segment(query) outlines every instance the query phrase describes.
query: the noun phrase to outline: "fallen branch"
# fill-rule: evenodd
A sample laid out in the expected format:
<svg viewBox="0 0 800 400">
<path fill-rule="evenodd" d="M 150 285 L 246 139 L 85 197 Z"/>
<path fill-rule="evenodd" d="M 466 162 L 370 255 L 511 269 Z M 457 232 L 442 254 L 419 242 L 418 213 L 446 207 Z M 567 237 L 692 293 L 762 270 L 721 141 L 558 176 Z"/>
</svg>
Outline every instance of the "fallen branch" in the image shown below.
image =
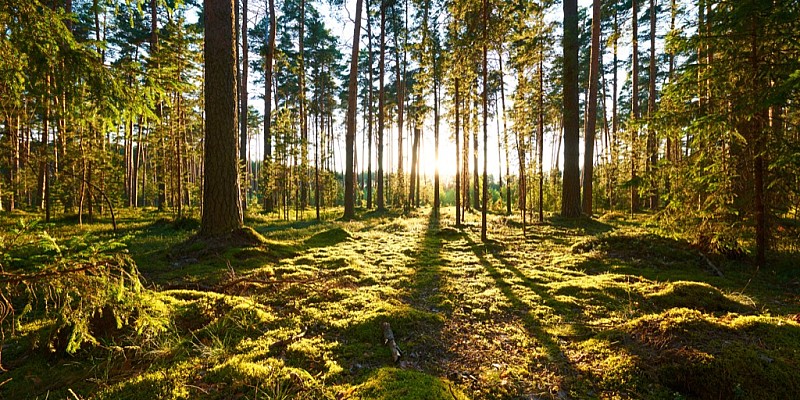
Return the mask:
<svg viewBox="0 0 800 400">
<path fill-rule="evenodd" d="M 699 252 L 699 253 L 701 257 L 715 274 L 720 277 L 723 277 L 723 273 L 712 263 L 702 251 Z"/>
<path fill-rule="evenodd" d="M 25 282 L 26 283 L 30 283 L 34 281 L 42 280 L 47 278 L 92 270 L 104 266 L 104 264 L 89 264 L 81 267 L 70 269 L 52 269 L 37 273 L 27 274 L 22 274 L 8 273 L 4 272 L 0 273 L 0 284 L 10 284 L 12 285 Z"/>
<path fill-rule="evenodd" d="M 248 275 L 244 277 L 238 278 L 223 285 L 219 289 L 219 291 L 223 292 L 232 287 L 242 283 L 251 284 L 259 284 L 268 285 L 287 284 L 291 283 L 294 284 L 306 284 L 315 282 L 320 280 L 322 278 L 320 277 L 305 279 L 284 279 L 266 280 L 254 278 L 250 278 Z"/>
<path fill-rule="evenodd" d="M 399 360 L 402 355 L 401 351 L 397 345 L 392 331 L 389 322 L 383 322 L 382 327 L 383 327 L 384 345 L 388 345 L 391 351 L 393 360 L 395 363 Z"/>
</svg>

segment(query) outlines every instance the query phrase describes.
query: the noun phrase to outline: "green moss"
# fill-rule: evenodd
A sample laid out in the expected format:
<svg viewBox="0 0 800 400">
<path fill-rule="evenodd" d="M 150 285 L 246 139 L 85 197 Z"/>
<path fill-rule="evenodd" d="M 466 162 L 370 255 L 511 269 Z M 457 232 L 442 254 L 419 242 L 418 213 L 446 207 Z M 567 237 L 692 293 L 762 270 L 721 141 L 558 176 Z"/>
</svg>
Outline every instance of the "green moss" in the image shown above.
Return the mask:
<svg viewBox="0 0 800 400">
<path fill-rule="evenodd" d="M 459 389 L 447 380 L 416 371 L 385 367 L 380 369 L 369 375 L 366 381 L 358 387 L 353 395 L 354 399 L 389 400 L 464 400 L 469 399 Z"/>
<path fill-rule="evenodd" d="M 312 236 L 305 241 L 305 245 L 312 248 L 333 246 L 340 243 L 348 240 L 352 238 L 352 234 L 343 228 L 337 227 L 316 234 Z"/>
<path fill-rule="evenodd" d="M 629 323 L 625 329 L 634 340 L 632 349 L 641 356 L 640 366 L 652 379 L 673 390 L 688 396 L 703 398 L 735 398 L 750 399 L 773 398 L 793 398 L 800 390 L 800 371 L 797 367 L 798 354 L 800 347 L 800 325 L 782 319 L 762 316 L 731 316 L 715 317 L 692 309 L 669 309 L 661 314 L 645 316 Z"/>
<path fill-rule="evenodd" d="M 211 287 L 235 274 L 265 281 L 225 288 L 224 293 L 170 289 L 153 295 L 152 314 L 163 315 L 170 323 L 135 337 L 112 332 L 101 339 L 103 347 L 82 350 L 69 358 L 29 351 L 50 323 L 29 314 L 7 333 L 2 381 L 1 398 L 70 397 L 69 387 L 81 398 L 250 399 L 419 398 L 474 399 L 561 398 L 790 398 L 799 391 L 800 333 L 790 318 L 800 312 L 794 289 L 783 275 L 761 272 L 747 287 L 747 296 L 736 294 L 753 274 L 750 267 L 719 264 L 726 277 L 710 276 L 701 257 L 686 242 L 658 235 L 634 217 L 623 220 L 609 216 L 607 225 L 586 219 L 574 221 L 556 218 L 530 227 L 523 237 L 519 217 L 490 215 L 490 246 L 483 245 L 478 237 L 480 214 L 467 212 L 464 230 L 449 228 L 455 210 L 445 207 L 437 219 L 423 209 L 405 217 L 373 212 L 351 222 L 283 221 L 270 216 L 253 216 L 246 219 L 256 232 L 241 232 L 242 239 L 215 242 L 191 241 L 184 255 L 169 257 L 172 246 L 187 239 L 191 232 L 175 228 L 164 213 L 132 211 L 120 219 L 120 227 L 132 233 L 130 249 L 150 288 L 178 282 L 179 287 Z M 59 220 L 47 230 L 59 242 L 85 231 L 108 235 L 111 228 L 106 222 L 77 228 Z M 390 323 L 404 357 L 393 365 L 389 349 L 383 344 L 383 322 Z M 39 237 L 31 237 L 24 246 L 33 254 Z M 342 210 L 330 209 L 329 217 Z"/>
<path fill-rule="evenodd" d="M 702 282 L 677 281 L 666 284 L 662 289 L 657 292 L 647 295 L 646 298 L 655 304 L 658 308 L 677 308 L 684 307 L 709 312 L 744 312 L 751 311 L 751 308 L 725 295 L 717 288 Z"/>
</svg>

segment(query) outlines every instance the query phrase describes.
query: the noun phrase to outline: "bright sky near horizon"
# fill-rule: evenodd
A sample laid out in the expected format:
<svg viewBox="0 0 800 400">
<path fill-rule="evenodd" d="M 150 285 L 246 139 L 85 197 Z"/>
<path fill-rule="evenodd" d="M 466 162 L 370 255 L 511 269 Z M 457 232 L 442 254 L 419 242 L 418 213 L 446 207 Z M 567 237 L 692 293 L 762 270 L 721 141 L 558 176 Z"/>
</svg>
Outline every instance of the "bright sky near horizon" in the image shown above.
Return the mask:
<svg viewBox="0 0 800 400">
<path fill-rule="evenodd" d="M 346 6 L 332 7 L 326 2 L 315 2 L 315 6 L 324 17 L 326 25 L 333 35 L 338 37 L 341 52 L 349 58 L 351 51 L 353 32 L 352 20 L 355 8 L 355 0 L 346 0 Z M 444 117 L 447 109 L 443 109 L 440 127 L 440 145 L 438 162 L 442 179 L 446 182 L 454 176 L 456 170 L 455 149 L 449 120 Z M 505 151 L 498 148 L 498 138 L 502 135 L 503 119 L 490 114 L 488 124 L 488 173 L 496 178 L 501 172 L 505 181 Z M 427 180 L 432 178 L 437 162 L 434 143 L 433 126 L 433 117 L 432 112 L 425 121 L 421 145 L 421 169 Z M 397 171 L 397 128 L 396 123 L 387 127 L 385 139 L 385 171 Z M 337 142 L 334 146 L 335 150 L 335 168 L 339 171 L 343 170 L 344 150 L 344 111 L 340 111 L 336 119 L 334 129 Z M 358 171 L 366 171 L 366 131 L 363 120 L 359 117 L 356 144 Z M 561 157 L 556 156 L 554 146 L 554 133 L 546 130 L 544 159 L 545 171 L 554 168 L 554 160 L 559 160 L 559 169 L 562 164 Z M 508 121 L 509 137 L 509 157 L 511 174 L 515 176 L 518 166 L 514 138 L 510 131 L 512 121 Z M 410 147 L 412 139 L 409 130 L 404 130 L 404 169 L 407 174 L 410 167 Z M 513 105 L 511 94 L 515 86 L 514 78 L 506 71 L 505 81 L 506 95 L 506 110 L 510 110 Z M 250 89 L 251 103 L 263 113 L 263 101 L 253 97 L 258 96 L 258 86 L 251 82 Z M 251 141 L 254 150 L 251 154 L 255 158 L 262 158 L 263 139 L 260 135 Z M 549 19 L 560 20 L 562 13 L 561 5 L 557 4 L 549 9 Z M 483 164 L 483 152 L 482 133 L 479 133 L 480 141 L 479 159 L 478 164 L 481 171 Z M 372 150 L 372 172 L 377 170 L 376 150 Z M 579 7 L 591 7 L 591 0 L 579 0 Z M 261 16 L 256 14 L 251 20 L 251 24 L 263 16 L 263 6 L 257 6 L 261 8 Z M 620 58 L 628 56 L 624 53 L 630 50 L 622 46 Z M 625 79 L 625 71 L 620 71 L 620 83 Z M 443 99 L 443 107 L 447 107 L 447 99 Z M 470 171 L 472 171 L 472 157 L 470 157 Z M 583 146 L 581 142 L 581 158 L 583 153 Z M 361 29 L 365 29 L 364 22 Z"/>
</svg>

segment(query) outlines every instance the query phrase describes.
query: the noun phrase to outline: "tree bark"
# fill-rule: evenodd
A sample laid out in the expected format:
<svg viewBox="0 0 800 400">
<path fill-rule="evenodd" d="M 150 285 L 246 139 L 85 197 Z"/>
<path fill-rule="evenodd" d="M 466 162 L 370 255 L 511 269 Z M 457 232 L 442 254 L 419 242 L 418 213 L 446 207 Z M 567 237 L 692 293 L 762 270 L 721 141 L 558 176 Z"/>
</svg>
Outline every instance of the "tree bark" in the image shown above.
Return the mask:
<svg viewBox="0 0 800 400">
<path fill-rule="evenodd" d="M 386 7 L 385 0 L 381 0 L 380 8 L 381 28 L 379 66 L 379 102 L 378 106 L 377 159 L 378 166 L 377 179 L 377 211 L 385 211 L 384 178 L 384 121 L 385 117 L 384 110 L 384 101 L 385 95 L 384 86 L 385 64 L 385 9 Z"/>
<path fill-rule="evenodd" d="M 656 106 L 656 86 L 655 84 L 657 71 L 656 68 L 655 40 L 656 20 L 656 8 L 654 0 L 650 0 L 650 47 L 649 76 L 648 113 L 648 131 L 646 147 L 647 147 L 647 172 L 650 182 L 649 209 L 654 210 L 659 209 L 658 198 L 658 193 L 656 173 L 656 167 L 658 155 L 658 144 L 656 140 L 656 133 L 653 126 L 653 122 Z"/>
<path fill-rule="evenodd" d="M 350 67 L 348 94 L 347 127 L 345 142 L 346 150 L 345 180 L 344 203 L 344 219 L 351 219 L 355 217 L 354 188 L 355 179 L 354 162 L 357 102 L 358 58 L 361 19 L 363 0 L 357 0 L 356 7 L 352 52 Z"/>
<path fill-rule="evenodd" d="M 500 75 L 501 80 L 500 85 L 503 126 L 503 145 L 505 152 L 506 186 L 506 214 L 511 216 L 512 210 L 512 203 L 510 183 L 510 173 L 509 150 L 509 146 L 507 125 L 505 100 L 504 81 L 504 76 L 502 58 L 502 44 L 498 55 Z"/>
<path fill-rule="evenodd" d="M 415 202 L 415 196 L 417 188 L 418 175 L 418 156 L 417 152 L 421 131 L 419 127 L 415 125 L 412 147 L 412 156 L 411 169 L 409 193 L 408 202 L 406 205 L 407 210 L 414 207 Z"/>
<path fill-rule="evenodd" d="M 591 42 L 590 57 L 589 85 L 588 108 L 588 113 L 586 121 L 584 147 L 583 191 L 582 204 L 582 210 L 585 215 L 591 216 L 593 212 L 593 182 L 594 148 L 597 115 L 599 64 L 600 54 L 600 39 L 601 7 L 600 0 L 594 0 L 592 8 Z"/>
<path fill-rule="evenodd" d="M 301 147 L 301 157 L 299 179 L 299 196 L 298 203 L 301 208 L 305 209 L 308 197 L 307 176 L 306 166 L 308 162 L 308 134 L 307 125 L 305 89 L 304 46 L 305 18 L 305 0 L 300 0 L 300 16 L 298 37 L 299 47 L 298 59 L 299 69 L 299 103 Z"/>
<path fill-rule="evenodd" d="M 265 108 L 264 115 L 264 149 L 265 171 L 266 178 L 265 183 L 263 205 L 265 212 L 272 212 L 274 205 L 274 192 L 269 178 L 271 174 L 270 168 L 272 160 L 272 142 L 271 121 L 272 103 L 271 99 L 273 72 L 273 62 L 275 46 L 276 30 L 276 25 L 275 4 L 274 0 L 269 0 L 269 25 L 268 44 L 265 61 L 265 79 L 264 104 Z"/>
<path fill-rule="evenodd" d="M 368 117 L 367 125 L 368 129 L 367 136 L 367 158 L 366 197 L 367 195 L 366 203 L 367 209 L 372 209 L 373 205 L 372 178 L 372 157 L 373 135 L 373 52 L 372 43 L 371 20 L 371 2 L 368 0 L 366 2 L 367 33 L 368 39 L 368 89 L 368 102 L 367 111 Z"/>
<path fill-rule="evenodd" d="M 481 219 L 481 241 L 487 242 L 487 219 L 488 197 L 488 97 L 488 64 L 487 60 L 488 56 L 487 46 L 488 38 L 488 0 L 483 0 L 483 46 L 482 69 L 483 91 L 482 96 L 483 118 L 482 124 L 483 130 L 483 177 Z"/>
<path fill-rule="evenodd" d="M 544 95 L 543 78 L 544 50 L 540 46 L 540 53 L 538 71 L 538 84 L 539 88 L 538 99 L 538 126 L 537 139 L 538 161 L 538 169 L 537 173 L 538 177 L 538 187 L 539 191 L 538 202 L 538 223 L 544 223 L 543 212 L 543 187 L 544 183 L 543 162 L 544 128 Z"/>
<path fill-rule="evenodd" d="M 612 93 L 612 137 L 611 141 L 612 151 L 612 164 L 611 181 L 609 185 L 612 189 L 609 199 L 609 204 L 612 211 L 615 207 L 615 202 L 613 189 L 616 185 L 618 158 L 618 144 L 617 140 L 618 134 L 618 78 L 617 74 L 618 68 L 618 40 L 619 36 L 618 13 L 615 1 L 614 11 L 613 36 L 613 65 L 612 72 L 613 76 Z"/>
<path fill-rule="evenodd" d="M 208 237 L 222 235 L 243 226 L 240 196 L 236 147 L 237 137 L 236 67 L 234 11 L 233 0 L 204 0 L 205 20 L 205 35 L 204 48 L 205 70 L 205 98 L 206 130 L 205 134 L 203 208 L 200 235 Z"/>
<path fill-rule="evenodd" d="M 455 126 L 454 132 L 455 142 L 456 163 L 455 190 L 456 224 L 457 228 L 461 226 L 461 184 L 461 160 L 460 137 L 459 128 L 460 130 L 460 116 L 459 79 L 457 76 L 454 80 L 454 93 L 455 97 L 454 102 Z"/>
<path fill-rule="evenodd" d="M 638 129 L 637 125 L 639 117 L 639 90 L 638 49 L 638 11 L 637 2 L 640 0 L 632 0 L 632 94 L 631 103 L 632 107 L 631 128 L 630 158 L 631 168 L 631 190 L 630 194 L 631 200 L 631 212 L 639 212 L 639 198 L 637 180 L 636 145 L 638 134 Z"/>
<path fill-rule="evenodd" d="M 404 156 L 403 147 L 403 134 L 404 112 L 405 95 L 404 90 L 404 77 L 401 73 L 400 46 L 398 36 L 399 24 L 396 24 L 394 32 L 395 46 L 395 55 L 396 61 L 395 65 L 397 90 L 397 100 L 396 98 L 397 107 L 398 153 L 398 169 L 397 173 L 398 179 L 398 190 L 399 196 L 394 196 L 402 202 L 404 190 L 404 169 L 403 160 Z M 393 8 L 396 18 L 397 10 Z M 404 51 L 403 49 L 405 59 L 405 48 Z"/>
<path fill-rule="evenodd" d="M 240 95 L 240 112 L 239 123 L 240 127 L 239 158 L 243 174 L 247 178 L 248 163 L 247 151 L 248 147 L 248 68 L 248 38 L 247 33 L 248 9 L 248 0 L 242 0 L 241 35 L 241 58 Z M 242 206 L 244 212 L 247 208 L 247 194 L 249 185 L 246 185 L 241 196 Z M 248 182 L 249 178 L 244 181 Z"/>
<path fill-rule="evenodd" d="M 577 217 L 581 215 L 579 151 L 578 80 L 578 23 L 577 0 L 564 0 L 563 8 L 564 12 L 564 27 L 563 50 L 564 63 L 563 81 L 564 105 L 563 109 L 564 129 L 564 172 L 562 190 L 562 200 L 561 215 L 565 217 Z"/>
</svg>

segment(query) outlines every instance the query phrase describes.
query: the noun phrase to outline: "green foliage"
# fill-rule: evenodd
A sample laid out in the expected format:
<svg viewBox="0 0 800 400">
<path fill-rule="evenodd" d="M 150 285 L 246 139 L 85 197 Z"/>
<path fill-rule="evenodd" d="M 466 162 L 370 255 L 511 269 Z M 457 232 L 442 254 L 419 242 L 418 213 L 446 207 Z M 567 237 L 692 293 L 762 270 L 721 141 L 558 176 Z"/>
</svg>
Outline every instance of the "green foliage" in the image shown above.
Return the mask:
<svg viewBox="0 0 800 400">
<path fill-rule="evenodd" d="M 124 249 L 124 243 L 116 239 L 103 240 L 86 235 L 76 236 L 60 243 L 46 231 L 37 229 L 38 224 L 21 221 L 15 231 L 15 240 L 2 242 L 4 270 L 0 279 L 6 304 L 14 320 L 1 320 L 4 333 L 13 332 L 34 321 L 44 321 L 43 327 L 31 337 L 32 346 L 52 352 L 74 354 L 85 344 L 101 345 L 103 340 L 112 340 L 123 332 L 146 338 L 157 334 L 165 330 L 164 309 L 159 300 L 143 288 L 137 268 Z M 35 252 L 37 257 L 28 257 Z"/>
</svg>

